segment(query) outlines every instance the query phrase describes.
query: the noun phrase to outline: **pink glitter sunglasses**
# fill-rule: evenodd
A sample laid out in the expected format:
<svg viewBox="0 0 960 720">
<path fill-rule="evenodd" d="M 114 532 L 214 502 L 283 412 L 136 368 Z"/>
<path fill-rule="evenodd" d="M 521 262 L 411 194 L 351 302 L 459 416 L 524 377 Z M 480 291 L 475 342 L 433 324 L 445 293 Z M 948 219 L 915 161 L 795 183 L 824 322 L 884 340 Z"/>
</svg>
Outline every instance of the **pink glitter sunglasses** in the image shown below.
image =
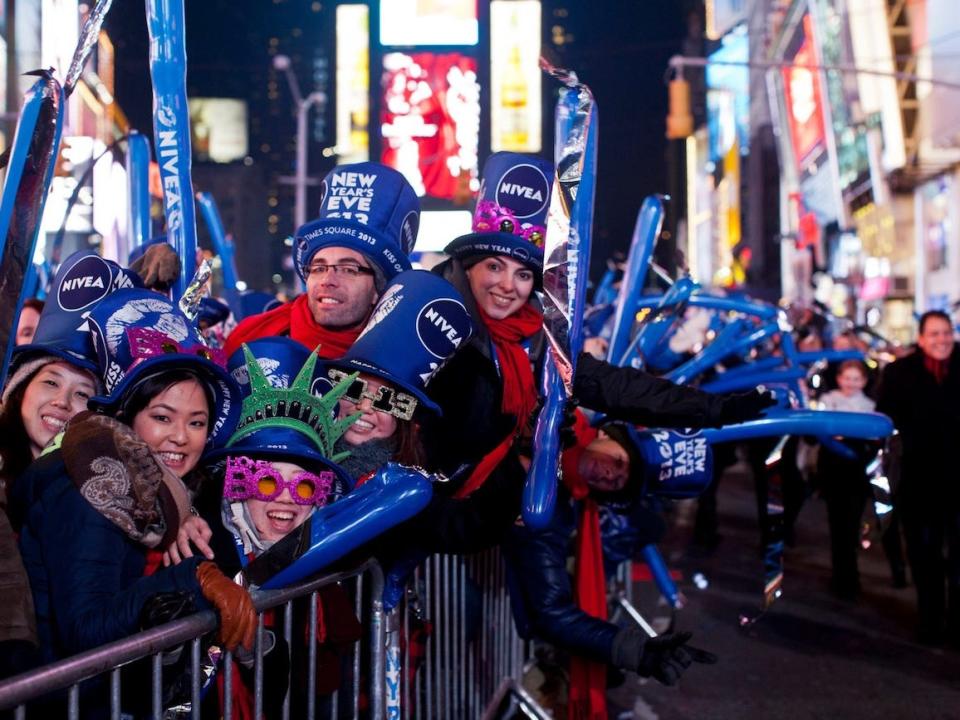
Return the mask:
<svg viewBox="0 0 960 720">
<path fill-rule="evenodd" d="M 298 472 L 288 481 L 268 461 L 252 459 L 246 456 L 239 455 L 227 457 L 224 485 L 224 497 L 230 501 L 252 499 L 271 501 L 279 497 L 286 488 L 294 502 L 299 505 L 308 505 L 325 506 L 336 475 L 331 471 L 324 471 L 317 474 L 305 471 Z"/>
</svg>

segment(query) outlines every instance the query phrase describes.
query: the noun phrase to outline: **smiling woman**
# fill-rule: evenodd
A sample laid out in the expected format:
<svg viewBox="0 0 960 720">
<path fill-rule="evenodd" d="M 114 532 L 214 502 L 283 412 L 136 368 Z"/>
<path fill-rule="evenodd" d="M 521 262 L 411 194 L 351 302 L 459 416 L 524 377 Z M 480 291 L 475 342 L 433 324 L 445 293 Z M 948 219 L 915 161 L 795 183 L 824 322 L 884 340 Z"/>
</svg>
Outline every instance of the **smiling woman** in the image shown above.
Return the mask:
<svg viewBox="0 0 960 720">
<path fill-rule="evenodd" d="M 42 661 L 49 662 L 126 636 L 142 628 L 154 608 L 175 593 L 186 608 L 216 607 L 220 616 L 219 640 L 228 648 L 251 647 L 257 618 L 247 591 L 229 581 L 214 564 L 192 557 L 176 566 L 145 574 L 147 552 L 169 546 L 190 510 L 190 495 L 182 479 L 195 468 L 208 442 L 222 427 L 236 425 L 238 387 L 200 340 L 195 326 L 166 298 L 144 289 L 116 290 L 89 311 L 88 322 L 96 346 L 104 392 L 89 399 L 89 405 L 101 413 L 84 412 L 71 419 L 55 447 L 43 455 L 17 480 L 11 500 L 11 515 L 20 531 L 20 548 L 36 606 L 37 629 Z M 59 363 L 42 368 L 24 395 L 23 408 L 39 418 L 41 427 L 56 432 L 68 412 L 82 406 L 95 388 L 67 375 Z"/>
<path fill-rule="evenodd" d="M 87 402 L 96 392 L 96 380 L 92 373 L 51 356 L 33 361 L 41 364 L 19 382 L 11 381 L 7 389 L 3 412 L 0 416 L 0 458 L 3 476 L 12 483 L 31 461 L 36 458 L 72 417 L 86 408 Z"/>
<path fill-rule="evenodd" d="M 211 419 L 214 414 L 212 394 L 196 374 L 184 369 L 169 372 L 149 378 L 137 387 L 124 407 L 122 417 L 129 418 L 131 427 L 171 471 L 181 478 L 196 466 L 206 445 Z"/>
</svg>

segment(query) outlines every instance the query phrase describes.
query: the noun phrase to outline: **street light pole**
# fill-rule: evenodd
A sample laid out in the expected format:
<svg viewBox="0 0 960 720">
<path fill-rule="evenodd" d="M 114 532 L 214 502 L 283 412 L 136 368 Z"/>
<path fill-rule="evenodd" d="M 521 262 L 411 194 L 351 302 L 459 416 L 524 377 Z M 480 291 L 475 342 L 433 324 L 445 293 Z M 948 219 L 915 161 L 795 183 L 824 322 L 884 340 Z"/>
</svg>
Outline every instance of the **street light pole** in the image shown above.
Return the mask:
<svg viewBox="0 0 960 720">
<path fill-rule="evenodd" d="M 313 92 L 304 99 L 300 97 L 297 101 L 297 127 L 295 181 L 295 226 L 299 229 L 306 221 L 306 190 L 308 182 L 307 173 L 307 141 L 308 135 L 307 122 L 310 108 L 315 104 L 324 102 L 326 98 L 325 94 L 321 92 Z"/>
<path fill-rule="evenodd" d="M 295 187 L 295 228 L 302 226 L 306 221 L 306 188 L 310 182 L 307 175 L 307 155 L 308 131 L 307 124 L 310 108 L 316 104 L 321 104 L 327 100 L 324 92 L 313 92 L 304 99 L 292 70 L 290 58 L 285 55 L 275 55 L 273 61 L 273 65 L 276 70 L 281 71 L 285 74 L 297 112 L 297 126 L 295 172 L 293 183 Z"/>
</svg>

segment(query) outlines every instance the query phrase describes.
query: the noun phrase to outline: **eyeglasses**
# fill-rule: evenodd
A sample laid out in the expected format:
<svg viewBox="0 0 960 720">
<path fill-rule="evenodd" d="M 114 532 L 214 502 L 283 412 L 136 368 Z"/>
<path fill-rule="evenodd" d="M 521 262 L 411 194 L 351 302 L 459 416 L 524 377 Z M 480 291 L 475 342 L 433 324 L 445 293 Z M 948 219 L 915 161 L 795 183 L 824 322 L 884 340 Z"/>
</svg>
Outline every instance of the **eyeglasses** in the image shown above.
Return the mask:
<svg viewBox="0 0 960 720">
<path fill-rule="evenodd" d="M 253 459 L 246 456 L 228 456 L 224 481 L 224 498 L 233 501 L 237 500 L 256 499 L 267 502 L 274 500 L 286 489 L 295 503 L 299 505 L 314 505 L 319 507 L 325 505 L 335 479 L 333 471 L 324 471 L 316 474 L 301 470 L 288 480 L 267 461 Z"/>
<path fill-rule="evenodd" d="M 400 392 L 386 385 L 382 385 L 373 393 L 368 388 L 368 381 L 356 378 L 344 394 L 342 398 L 353 404 L 360 404 L 364 398 L 371 400 L 373 409 L 379 412 L 392 415 L 401 420 L 411 420 L 417 407 L 417 398 L 409 394 Z M 337 384 L 350 374 L 336 369 L 328 369 L 328 376 Z"/>
<path fill-rule="evenodd" d="M 330 271 L 335 275 L 353 279 L 365 275 L 374 276 L 375 273 L 373 269 L 365 267 L 353 263 L 331 264 L 317 263 L 309 266 L 307 269 L 307 275 L 323 275 Z"/>
</svg>

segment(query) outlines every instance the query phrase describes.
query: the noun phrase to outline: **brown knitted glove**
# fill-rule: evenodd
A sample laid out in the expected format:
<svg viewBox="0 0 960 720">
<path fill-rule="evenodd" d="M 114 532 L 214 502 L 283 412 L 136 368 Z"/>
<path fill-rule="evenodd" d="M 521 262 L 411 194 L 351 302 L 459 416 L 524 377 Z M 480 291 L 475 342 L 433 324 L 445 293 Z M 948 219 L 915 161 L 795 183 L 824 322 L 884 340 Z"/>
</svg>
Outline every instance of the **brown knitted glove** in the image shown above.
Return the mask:
<svg viewBox="0 0 960 720">
<path fill-rule="evenodd" d="M 218 639 L 228 650 L 234 651 L 239 645 L 248 650 L 252 649 L 258 621 L 256 611 L 248 591 L 225 576 L 213 562 L 203 562 L 198 565 L 196 573 L 203 596 L 215 606 L 220 616 L 220 628 Z"/>
</svg>

